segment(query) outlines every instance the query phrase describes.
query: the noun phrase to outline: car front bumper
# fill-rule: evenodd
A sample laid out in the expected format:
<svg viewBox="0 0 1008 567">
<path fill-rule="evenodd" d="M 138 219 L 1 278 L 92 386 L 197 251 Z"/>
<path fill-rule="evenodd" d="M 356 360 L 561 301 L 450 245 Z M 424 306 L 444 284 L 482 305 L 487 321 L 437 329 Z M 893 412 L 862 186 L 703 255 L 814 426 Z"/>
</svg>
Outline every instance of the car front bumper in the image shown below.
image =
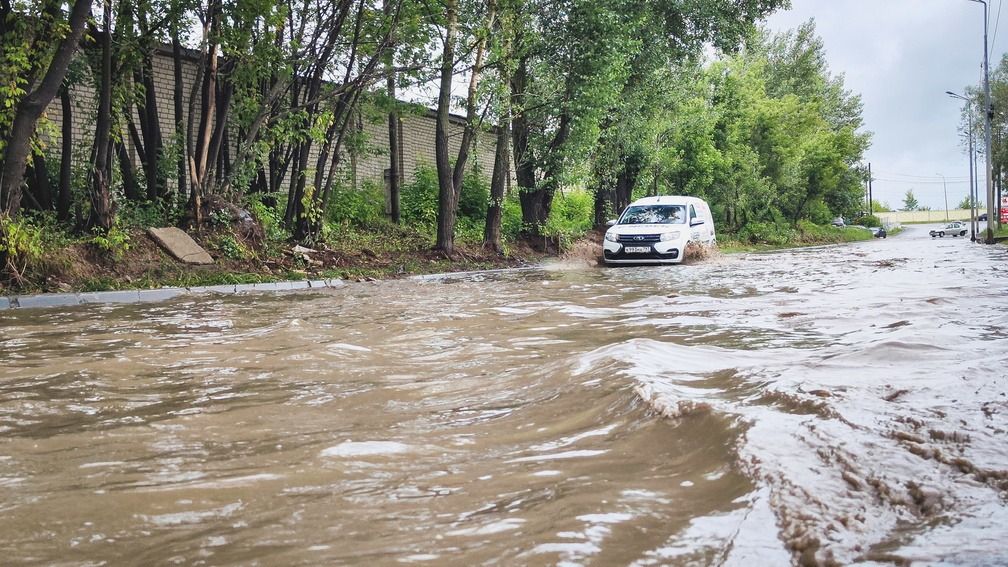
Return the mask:
<svg viewBox="0 0 1008 567">
<path fill-rule="evenodd" d="M 626 251 L 626 246 L 643 246 L 636 244 L 624 244 L 606 240 L 603 244 L 603 259 L 608 264 L 675 264 L 682 263 L 684 243 L 680 241 L 674 241 L 656 242 L 647 244 L 649 252 L 635 252 L 631 253 Z"/>
</svg>

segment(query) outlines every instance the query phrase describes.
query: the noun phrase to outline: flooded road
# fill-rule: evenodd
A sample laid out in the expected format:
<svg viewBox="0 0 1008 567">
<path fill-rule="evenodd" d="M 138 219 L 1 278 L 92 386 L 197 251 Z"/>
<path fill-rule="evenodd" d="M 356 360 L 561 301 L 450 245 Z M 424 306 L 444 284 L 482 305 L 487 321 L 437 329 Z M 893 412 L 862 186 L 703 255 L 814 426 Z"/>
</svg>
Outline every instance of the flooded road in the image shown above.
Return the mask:
<svg viewBox="0 0 1008 567">
<path fill-rule="evenodd" d="M 3 564 L 88 565 L 565 565 L 1008 564 L 1008 251 L 959 239 L 930 239 L 926 227 L 912 227 L 897 237 L 845 246 L 726 256 L 694 265 L 608 269 L 566 266 L 506 274 L 356 284 L 316 293 L 187 297 L 156 304 L 0 312 L 0 552 Z"/>
</svg>

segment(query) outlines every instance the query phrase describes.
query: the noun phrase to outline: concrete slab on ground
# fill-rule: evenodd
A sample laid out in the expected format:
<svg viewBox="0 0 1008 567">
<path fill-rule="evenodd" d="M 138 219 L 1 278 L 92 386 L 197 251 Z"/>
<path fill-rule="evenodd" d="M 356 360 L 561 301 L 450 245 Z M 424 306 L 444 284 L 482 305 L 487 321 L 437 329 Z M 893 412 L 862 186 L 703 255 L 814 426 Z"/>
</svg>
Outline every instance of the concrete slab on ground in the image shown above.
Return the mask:
<svg viewBox="0 0 1008 567">
<path fill-rule="evenodd" d="M 186 264 L 203 265 L 214 263 L 213 258 L 186 233 L 180 229 L 173 227 L 148 229 L 148 234 L 163 248 L 174 257 Z"/>
</svg>

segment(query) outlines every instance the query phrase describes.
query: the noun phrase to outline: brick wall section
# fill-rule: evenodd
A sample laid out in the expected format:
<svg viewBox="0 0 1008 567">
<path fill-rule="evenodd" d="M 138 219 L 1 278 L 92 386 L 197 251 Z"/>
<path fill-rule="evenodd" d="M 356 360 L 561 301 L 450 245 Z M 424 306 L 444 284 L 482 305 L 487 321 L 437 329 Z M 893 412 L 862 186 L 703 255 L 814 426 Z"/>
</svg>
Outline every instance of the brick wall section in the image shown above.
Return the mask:
<svg viewBox="0 0 1008 567">
<path fill-rule="evenodd" d="M 351 187 L 360 188 L 366 181 L 387 187 L 385 173 L 389 166 L 387 116 L 368 118 L 362 114 L 357 117 L 355 126 L 363 133 L 366 141 L 366 150 L 355 156 L 344 155 L 341 164 Z M 402 134 L 403 180 L 409 182 L 418 168 L 424 166 L 433 167 L 435 162 L 434 138 L 435 134 L 435 114 L 431 111 L 421 115 L 406 115 L 401 118 Z M 91 84 L 73 87 L 71 94 L 74 153 L 74 163 L 83 164 L 88 162 L 94 135 L 97 98 Z M 154 57 L 154 78 L 162 136 L 166 145 L 172 142 L 175 130 L 174 101 L 174 68 L 170 50 L 159 50 Z M 493 132 L 479 132 L 469 158 L 468 169 L 475 167 L 488 183 L 492 174 L 496 140 Z M 61 142 L 59 130 L 62 119 L 62 109 L 58 97 L 47 110 L 46 116 L 52 123 L 52 129 L 42 135 L 52 153 L 58 153 Z M 197 73 L 197 63 L 190 52 L 183 65 L 184 112 L 188 112 L 188 104 Z M 464 121 L 460 117 L 452 116 L 449 144 L 453 155 L 457 155 L 461 140 Z M 313 168 L 320 144 L 315 144 L 308 166 Z M 195 108 L 197 128 L 201 105 L 197 94 Z M 231 155 L 235 156 L 237 136 L 231 136 Z M 139 159 L 134 151 L 134 161 L 139 169 Z M 168 177 L 170 184 L 174 185 L 174 173 Z M 123 137 L 129 138 L 124 126 Z"/>
</svg>

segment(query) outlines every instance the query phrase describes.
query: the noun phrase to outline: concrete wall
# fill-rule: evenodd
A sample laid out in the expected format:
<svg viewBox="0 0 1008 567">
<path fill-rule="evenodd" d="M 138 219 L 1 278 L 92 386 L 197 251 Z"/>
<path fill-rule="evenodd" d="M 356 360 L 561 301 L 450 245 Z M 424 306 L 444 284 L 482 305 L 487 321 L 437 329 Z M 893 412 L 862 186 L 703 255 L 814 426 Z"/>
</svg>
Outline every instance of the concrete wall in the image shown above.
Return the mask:
<svg viewBox="0 0 1008 567">
<path fill-rule="evenodd" d="M 897 225 L 907 223 L 939 223 L 956 220 L 965 221 L 969 221 L 971 212 L 967 209 L 948 210 L 944 210 L 921 211 L 899 211 L 875 213 L 885 225 Z M 978 214 L 985 212 L 985 210 L 979 210 Z"/>
<path fill-rule="evenodd" d="M 356 155 L 345 155 L 341 161 L 344 174 L 352 187 L 358 188 L 368 181 L 385 187 L 388 202 L 386 171 L 389 167 L 387 115 L 368 117 L 368 112 L 361 112 L 355 121 L 355 126 L 364 136 L 366 147 Z M 419 115 L 404 115 L 401 120 L 403 177 L 405 182 L 410 181 L 418 168 L 424 166 L 433 167 L 435 162 L 434 136 L 435 132 L 435 116 L 432 110 Z M 74 153 L 74 163 L 83 164 L 88 162 L 94 135 L 97 100 L 94 89 L 89 85 L 74 87 L 71 94 Z M 173 62 L 169 51 L 159 51 L 154 58 L 154 82 L 157 95 L 159 118 L 163 138 L 167 146 L 175 135 L 174 82 Z M 488 182 L 492 174 L 497 137 L 491 132 L 483 131 L 477 135 L 474 147 L 469 156 L 469 169 L 475 168 Z M 42 137 L 54 153 L 59 152 L 62 109 L 58 97 L 46 111 L 52 126 Z M 197 61 L 189 54 L 183 66 L 184 111 L 188 113 L 188 101 L 197 72 Z M 461 117 L 452 116 L 449 144 L 452 152 L 457 154 L 460 144 L 464 122 Z M 197 94 L 195 108 L 197 121 L 202 108 Z M 314 164 L 317 153 L 313 154 L 308 164 Z M 139 159 L 135 152 L 133 158 L 139 169 Z M 169 183 L 174 185 L 174 172 L 169 177 Z M 129 139 L 124 125 L 123 137 Z M 320 145 L 315 143 L 314 152 L 318 151 Z M 233 144 L 238 136 L 231 136 Z M 232 156 L 237 153 L 232 145 Z M 176 171 L 173 164 L 169 171 Z"/>
</svg>

